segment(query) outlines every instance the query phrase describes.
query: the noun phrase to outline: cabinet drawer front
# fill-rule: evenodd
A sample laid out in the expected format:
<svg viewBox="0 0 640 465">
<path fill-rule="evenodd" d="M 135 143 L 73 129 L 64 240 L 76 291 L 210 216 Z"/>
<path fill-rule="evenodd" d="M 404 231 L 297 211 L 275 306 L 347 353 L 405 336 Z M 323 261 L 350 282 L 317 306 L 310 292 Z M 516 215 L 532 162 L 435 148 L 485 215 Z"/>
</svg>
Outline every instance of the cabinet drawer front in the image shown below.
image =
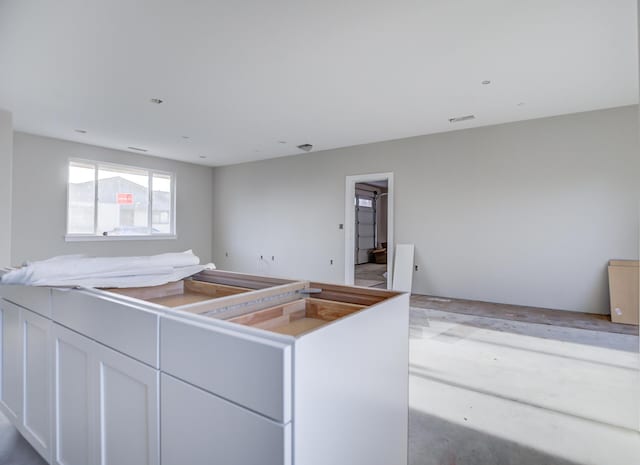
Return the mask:
<svg viewBox="0 0 640 465">
<path fill-rule="evenodd" d="M 264 465 L 291 465 L 291 423 L 284 425 L 272 421 L 162 373 L 161 378 L 161 464 L 166 465 L 208 465 L 212 464 L 239 465 L 257 464 Z"/>
<path fill-rule="evenodd" d="M 263 339 L 218 327 L 162 316 L 161 321 L 161 370 L 215 394 L 282 423 L 288 423 L 291 419 L 291 345 Z"/>
<path fill-rule="evenodd" d="M 0 285 L 0 297 L 48 318 L 51 318 L 51 288 L 47 287 L 26 286 L 16 285 Z"/>
<path fill-rule="evenodd" d="M 96 295 L 86 291 L 71 290 L 69 291 L 53 290 L 52 307 L 53 320 L 105 345 L 156 368 L 158 367 L 158 314 L 132 305 Z"/>
</svg>

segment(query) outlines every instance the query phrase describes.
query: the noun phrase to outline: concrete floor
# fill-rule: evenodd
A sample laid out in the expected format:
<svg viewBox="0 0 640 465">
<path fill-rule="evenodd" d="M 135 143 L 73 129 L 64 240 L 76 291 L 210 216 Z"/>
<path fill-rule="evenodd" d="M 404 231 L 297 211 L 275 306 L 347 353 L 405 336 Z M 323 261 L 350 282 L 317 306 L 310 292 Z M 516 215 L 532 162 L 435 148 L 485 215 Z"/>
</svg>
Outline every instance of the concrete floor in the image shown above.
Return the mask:
<svg viewBox="0 0 640 465">
<path fill-rule="evenodd" d="M 637 336 L 525 322 L 425 309 L 413 308 L 411 318 L 410 359 L 410 422 L 409 453 L 411 465 L 554 465 L 558 464 L 619 465 L 640 464 L 640 362 Z"/>
<path fill-rule="evenodd" d="M 410 343 L 410 392 L 409 465 L 634 465 L 640 463 L 640 362 L 637 335 L 521 321 L 503 312 L 504 318 L 414 307 L 411 312 Z M 0 465 L 39 465 L 45 464 L 0 413 Z M 422 299 L 419 304 L 428 308 L 429 299 Z M 450 302 L 451 310 L 460 310 L 454 302 Z"/>
<path fill-rule="evenodd" d="M 4 415 L 0 412 L 0 465 L 45 465 L 46 463 L 18 432 Z"/>
<path fill-rule="evenodd" d="M 387 270 L 387 264 L 366 263 L 359 265 L 355 265 L 354 274 L 354 284 L 357 286 L 369 287 L 386 288 L 386 278 L 384 274 Z"/>
</svg>

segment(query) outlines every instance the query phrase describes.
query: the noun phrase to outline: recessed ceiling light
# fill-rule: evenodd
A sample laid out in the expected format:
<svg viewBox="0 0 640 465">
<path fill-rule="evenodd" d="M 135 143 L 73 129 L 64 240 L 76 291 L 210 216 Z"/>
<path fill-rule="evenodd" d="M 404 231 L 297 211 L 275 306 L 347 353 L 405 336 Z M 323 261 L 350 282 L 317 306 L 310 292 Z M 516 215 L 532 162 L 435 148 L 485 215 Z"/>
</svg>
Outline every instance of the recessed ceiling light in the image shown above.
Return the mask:
<svg viewBox="0 0 640 465">
<path fill-rule="evenodd" d="M 281 144 L 286 144 L 287 142 L 283 140 L 279 140 L 278 143 Z"/>
<path fill-rule="evenodd" d="M 484 80 L 481 82 L 483 85 L 487 85 L 491 84 L 491 81 L 490 80 Z"/>
<path fill-rule="evenodd" d="M 464 116 L 449 118 L 449 122 L 451 123 L 455 123 L 465 121 L 471 120 L 475 119 L 475 115 L 466 115 Z"/>
<path fill-rule="evenodd" d="M 206 159 L 207 157 L 208 156 L 200 155 L 199 158 L 202 159 Z"/>
<path fill-rule="evenodd" d="M 313 145 L 311 144 L 301 144 L 303 145 L 298 145 L 297 148 L 306 152 L 308 152 L 312 150 L 313 149 Z"/>
<path fill-rule="evenodd" d="M 156 104 L 160 104 L 164 102 L 165 101 L 159 98 L 152 98 L 151 97 L 150 102 Z"/>
<path fill-rule="evenodd" d="M 189 138 L 190 140 L 190 136 L 183 135 L 182 137 L 181 135 L 182 139 L 188 140 Z"/>
<path fill-rule="evenodd" d="M 149 150 L 145 149 L 131 146 L 129 146 L 128 149 L 141 152 L 146 152 Z"/>
<path fill-rule="evenodd" d="M 74 131 L 78 133 L 85 134 L 87 133 L 87 131 L 82 129 L 75 129 Z"/>
</svg>

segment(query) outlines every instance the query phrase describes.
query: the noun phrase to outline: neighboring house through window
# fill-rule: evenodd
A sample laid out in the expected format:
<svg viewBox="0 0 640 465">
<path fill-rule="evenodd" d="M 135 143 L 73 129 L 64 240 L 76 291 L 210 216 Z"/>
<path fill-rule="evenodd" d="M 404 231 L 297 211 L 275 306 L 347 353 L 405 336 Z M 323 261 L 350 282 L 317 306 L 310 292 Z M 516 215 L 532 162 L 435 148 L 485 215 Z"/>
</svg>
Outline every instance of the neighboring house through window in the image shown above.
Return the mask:
<svg viewBox="0 0 640 465">
<path fill-rule="evenodd" d="M 67 238 L 74 238 L 138 236 L 158 237 L 175 235 L 175 175 L 171 173 L 150 169 L 83 160 L 72 159 L 69 163 L 67 222 Z"/>
</svg>

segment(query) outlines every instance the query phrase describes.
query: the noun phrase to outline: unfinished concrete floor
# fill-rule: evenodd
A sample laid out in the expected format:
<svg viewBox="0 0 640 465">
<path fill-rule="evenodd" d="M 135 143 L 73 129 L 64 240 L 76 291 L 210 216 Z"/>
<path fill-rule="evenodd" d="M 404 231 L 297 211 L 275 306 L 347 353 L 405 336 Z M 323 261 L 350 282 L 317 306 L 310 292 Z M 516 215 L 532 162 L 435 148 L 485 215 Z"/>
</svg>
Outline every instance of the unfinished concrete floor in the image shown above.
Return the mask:
<svg viewBox="0 0 640 465">
<path fill-rule="evenodd" d="M 3 413 L 0 413 L 0 465 L 46 465 L 46 463 L 38 454 L 16 430 Z"/>
<path fill-rule="evenodd" d="M 477 307 L 474 314 L 466 314 L 464 306 L 453 300 L 444 305 L 442 299 L 414 298 L 411 302 L 428 308 L 412 308 L 410 335 L 410 419 L 409 457 L 411 465 L 588 465 L 640 465 L 640 366 L 637 335 L 616 333 L 571 327 L 567 320 L 563 326 L 537 322 L 517 321 L 519 309 L 508 309 L 493 305 L 491 317 L 483 316 Z M 436 306 L 454 311 L 433 310 Z M 578 315 L 577 320 L 589 319 Z M 629 333 L 638 329 L 629 327 Z M 567 315 L 555 315 L 561 319 Z"/>
<path fill-rule="evenodd" d="M 640 463 L 640 386 L 638 338 L 633 327 L 618 328 L 618 333 L 609 332 L 614 327 L 602 319 L 547 311 L 536 313 L 536 309 L 418 296 L 413 296 L 410 333 L 410 390 L 409 465 L 635 465 Z M 0 413 L 0 465 L 41 465 L 45 463 Z M 598 330 L 580 328 L 594 324 Z"/>
<path fill-rule="evenodd" d="M 354 274 L 354 283 L 356 286 L 369 287 L 377 287 L 386 288 L 386 278 L 384 274 L 387 270 L 387 264 L 365 263 L 366 264 L 355 265 Z"/>
</svg>

